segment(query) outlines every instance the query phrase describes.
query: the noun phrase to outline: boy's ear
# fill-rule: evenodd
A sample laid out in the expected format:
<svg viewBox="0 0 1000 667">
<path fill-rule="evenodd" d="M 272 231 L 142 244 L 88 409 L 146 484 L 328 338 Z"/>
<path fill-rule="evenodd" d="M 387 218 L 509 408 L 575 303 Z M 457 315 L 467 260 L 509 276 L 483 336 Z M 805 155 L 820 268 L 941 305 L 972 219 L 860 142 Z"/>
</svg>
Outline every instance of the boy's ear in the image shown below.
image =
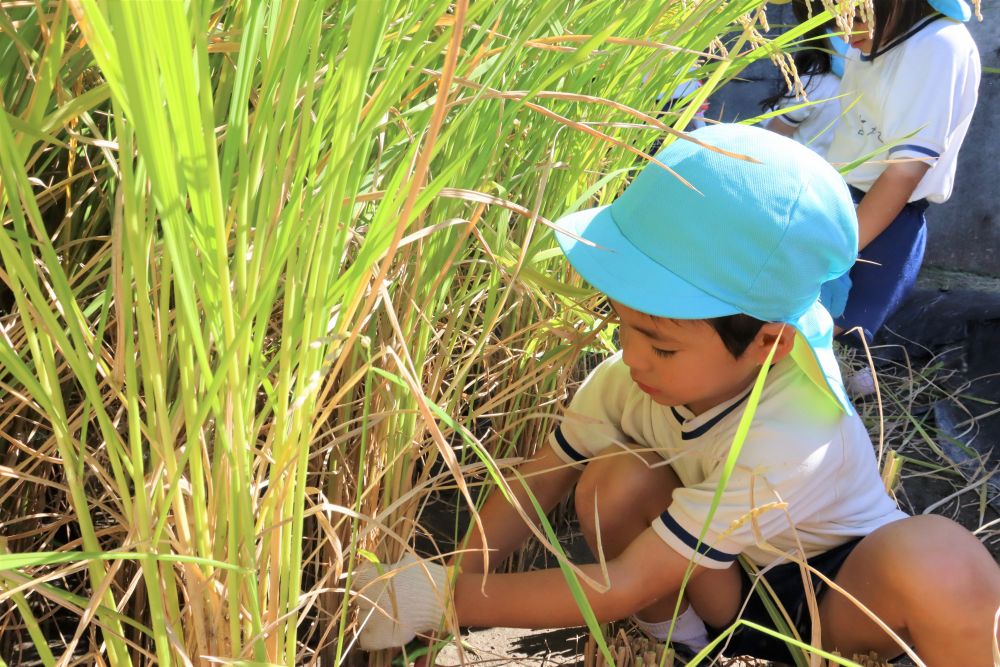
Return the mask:
<svg viewBox="0 0 1000 667">
<path fill-rule="evenodd" d="M 783 359 L 790 354 L 794 344 L 796 331 L 792 326 L 782 323 L 770 322 L 763 325 L 754 340 L 751 346 L 758 364 L 763 364 L 772 347 L 777 346 L 771 363 L 775 363 Z"/>
</svg>

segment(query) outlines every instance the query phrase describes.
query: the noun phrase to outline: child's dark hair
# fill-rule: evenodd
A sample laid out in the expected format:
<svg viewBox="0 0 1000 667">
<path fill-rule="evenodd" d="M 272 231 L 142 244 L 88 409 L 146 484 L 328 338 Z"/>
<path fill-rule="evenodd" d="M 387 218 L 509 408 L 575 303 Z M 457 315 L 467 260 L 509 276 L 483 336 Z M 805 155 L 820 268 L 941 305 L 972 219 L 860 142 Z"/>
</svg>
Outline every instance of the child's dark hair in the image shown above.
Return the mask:
<svg viewBox="0 0 1000 667">
<path fill-rule="evenodd" d="M 734 358 L 740 358 L 766 322 L 741 313 L 732 315 L 704 319 L 705 322 L 714 329 L 726 348 Z M 604 297 L 596 307 L 596 312 L 602 314 L 609 314 L 615 310 L 610 300 Z M 652 321 L 660 319 L 656 316 L 646 315 Z M 680 322 L 688 322 L 692 320 L 673 320 Z"/>
<path fill-rule="evenodd" d="M 827 27 L 833 25 L 831 21 L 816 27 L 802 35 L 801 39 L 806 43 L 793 54 L 793 60 L 797 74 L 802 78 L 826 74 L 832 72 L 832 62 L 829 45 L 824 41 Z M 802 23 L 824 10 L 820 0 L 793 0 L 792 7 L 797 22 Z M 761 109 L 766 112 L 778 107 L 782 100 L 795 98 L 787 88 L 783 79 L 778 81 L 772 95 L 760 101 Z"/>
<path fill-rule="evenodd" d="M 717 333 L 725 346 L 735 359 L 742 355 L 761 329 L 765 322 L 744 314 L 733 315 L 711 318 L 705 320 Z"/>
<path fill-rule="evenodd" d="M 922 19 L 936 13 L 935 9 L 926 1 L 904 0 L 872 0 L 873 4 L 874 18 L 872 45 L 869 57 L 873 59 L 885 52 L 883 48 L 910 30 Z"/>
</svg>

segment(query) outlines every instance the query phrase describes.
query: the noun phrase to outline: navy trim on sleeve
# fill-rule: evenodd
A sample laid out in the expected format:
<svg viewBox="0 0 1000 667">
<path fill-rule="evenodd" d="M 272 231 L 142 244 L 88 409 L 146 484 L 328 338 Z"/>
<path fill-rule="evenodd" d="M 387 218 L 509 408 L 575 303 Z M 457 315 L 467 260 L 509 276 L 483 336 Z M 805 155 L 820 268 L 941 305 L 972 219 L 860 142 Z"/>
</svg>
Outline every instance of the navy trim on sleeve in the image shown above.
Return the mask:
<svg viewBox="0 0 1000 667">
<path fill-rule="evenodd" d="M 562 450 L 572 459 L 577 462 L 584 462 L 588 460 L 588 457 L 580 453 L 572 447 L 566 439 L 562 432 L 561 427 L 557 427 L 554 433 L 556 441 Z"/>
<path fill-rule="evenodd" d="M 902 144 L 892 148 L 890 151 L 890 155 L 903 151 L 908 151 L 917 152 L 935 158 L 940 157 L 940 153 L 926 147 L 914 144 Z"/>
<path fill-rule="evenodd" d="M 718 562 L 730 562 L 734 561 L 738 558 L 739 554 L 731 554 L 715 549 L 704 543 L 699 544 L 697 538 L 686 531 L 669 513 L 669 511 L 665 511 L 660 515 L 660 519 L 668 530 L 686 545 L 697 553 L 707 557 Z"/>
</svg>

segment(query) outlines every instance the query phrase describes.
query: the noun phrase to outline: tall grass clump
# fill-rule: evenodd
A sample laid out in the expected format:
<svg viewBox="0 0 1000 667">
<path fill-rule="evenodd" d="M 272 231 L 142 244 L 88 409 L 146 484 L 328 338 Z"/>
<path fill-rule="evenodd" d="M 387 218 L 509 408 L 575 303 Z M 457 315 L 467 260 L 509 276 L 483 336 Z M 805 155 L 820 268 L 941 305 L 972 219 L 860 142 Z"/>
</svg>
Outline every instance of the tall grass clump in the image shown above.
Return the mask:
<svg viewBox="0 0 1000 667">
<path fill-rule="evenodd" d="M 760 36 L 762 0 L 619 3 L 611 0 L 400 1 L 232 0 L 53 0 L 0 3 L 0 259 L 0 522 L 0 663 L 58 665 L 340 664 L 351 651 L 353 620 L 343 591 L 361 550 L 393 559 L 424 532 L 422 509 L 433 491 L 451 486 L 471 509 L 479 494 L 465 479 L 499 478 L 502 467 L 540 442 L 582 352 L 606 350 L 609 339 L 591 299 L 554 251 L 547 217 L 613 199 L 655 140 L 686 125 L 707 95 L 756 59 L 779 56 L 795 30 L 770 44 Z M 662 117 L 658 98 L 691 77 L 707 83 Z"/>
</svg>

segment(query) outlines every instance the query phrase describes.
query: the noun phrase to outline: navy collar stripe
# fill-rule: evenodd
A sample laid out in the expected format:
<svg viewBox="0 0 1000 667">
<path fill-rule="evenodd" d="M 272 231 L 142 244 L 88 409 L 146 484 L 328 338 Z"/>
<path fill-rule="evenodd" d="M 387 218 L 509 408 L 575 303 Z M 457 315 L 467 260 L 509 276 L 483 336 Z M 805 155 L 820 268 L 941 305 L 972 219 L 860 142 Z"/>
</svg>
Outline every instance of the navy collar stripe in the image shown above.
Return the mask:
<svg viewBox="0 0 1000 667">
<path fill-rule="evenodd" d="M 707 557 L 716 562 L 730 562 L 734 561 L 738 558 L 739 554 L 730 554 L 714 548 L 704 543 L 700 543 L 698 539 L 689 533 L 670 515 L 667 510 L 660 515 L 660 519 L 666 528 L 686 545 L 697 553 Z"/>
<path fill-rule="evenodd" d="M 682 440 L 689 440 L 697 438 L 703 435 L 746 401 L 751 392 L 748 390 L 740 399 L 700 426 L 690 431 L 681 431 L 681 436 Z M 675 408 L 671 407 L 674 416 L 682 426 L 685 421 Z"/>
<path fill-rule="evenodd" d="M 931 23 L 942 17 L 940 13 L 935 13 L 924 20 L 918 23 L 906 33 L 878 51 L 869 55 L 861 54 L 861 61 L 868 62 L 873 60 L 877 57 L 885 54 L 890 50 L 903 43 Z"/>
</svg>

